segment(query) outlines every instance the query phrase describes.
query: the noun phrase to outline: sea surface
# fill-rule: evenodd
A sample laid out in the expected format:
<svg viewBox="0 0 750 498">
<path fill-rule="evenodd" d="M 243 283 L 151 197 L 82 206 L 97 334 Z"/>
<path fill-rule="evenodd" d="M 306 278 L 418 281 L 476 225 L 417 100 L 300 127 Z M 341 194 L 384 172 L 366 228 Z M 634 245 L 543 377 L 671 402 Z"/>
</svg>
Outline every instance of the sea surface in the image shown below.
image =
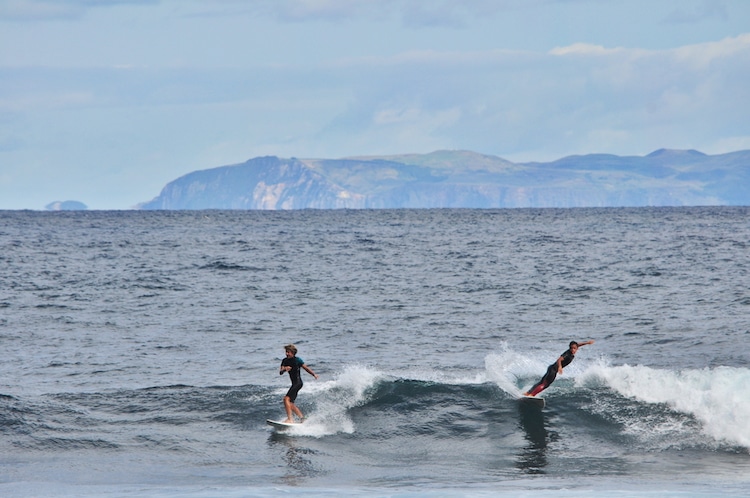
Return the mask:
<svg viewBox="0 0 750 498">
<path fill-rule="evenodd" d="M 0 211 L 0 497 L 102 496 L 106 497 L 395 496 L 672 497 L 750 495 L 750 207 L 697 208 L 335 211 L 52 212 Z M 297 401 L 308 420 L 288 433 L 276 433 L 265 420 L 284 418 L 282 400 L 290 380 L 278 370 L 287 343 L 294 343 L 319 380 L 303 372 L 304 386 Z M 543 395 L 548 403 L 542 411 L 518 402 L 518 395 L 538 380 L 572 340 L 592 340 Z"/>
</svg>

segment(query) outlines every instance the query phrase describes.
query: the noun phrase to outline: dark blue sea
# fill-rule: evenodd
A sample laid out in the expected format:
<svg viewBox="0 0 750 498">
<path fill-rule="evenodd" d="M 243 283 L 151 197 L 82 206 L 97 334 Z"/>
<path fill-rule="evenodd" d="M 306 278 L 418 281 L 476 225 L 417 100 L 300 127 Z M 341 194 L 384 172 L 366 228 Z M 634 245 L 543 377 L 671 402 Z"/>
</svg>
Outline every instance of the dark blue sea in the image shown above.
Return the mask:
<svg viewBox="0 0 750 498">
<path fill-rule="evenodd" d="M 49 212 L 0 210 L 0 497 L 132 497 L 377 496 L 670 497 L 750 496 L 750 207 L 697 208 L 335 211 Z M 297 344 L 299 355 L 321 378 L 303 374 L 304 386 L 297 401 L 308 420 L 288 433 L 275 433 L 265 420 L 284 418 L 282 400 L 290 379 L 277 373 L 287 343 Z M 591 340 L 544 394 L 547 404 L 543 411 L 520 403 L 516 396 L 536 382 L 572 340 Z"/>
</svg>

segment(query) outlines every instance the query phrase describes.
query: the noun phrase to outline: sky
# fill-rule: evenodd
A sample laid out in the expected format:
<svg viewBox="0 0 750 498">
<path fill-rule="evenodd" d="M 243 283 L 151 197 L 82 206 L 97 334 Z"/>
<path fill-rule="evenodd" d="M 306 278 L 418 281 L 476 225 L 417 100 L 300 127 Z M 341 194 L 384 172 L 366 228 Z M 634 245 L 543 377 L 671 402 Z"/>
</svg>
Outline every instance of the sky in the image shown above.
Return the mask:
<svg viewBox="0 0 750 498">
<path fill-rule="evenodd" d="M 518 162 L 547 161 L 574 154 L 645 155 L 660 148 L 695 149 L 713 155 L 750 148 L 750 0 L 0 0 L 0 210 L 41 209 L 54 201 L 77 200 L 96 210 L 130 209 L 157 196 L 166 183 L 193 171 L 244 162 L 258 156 L 320 158 L 429 152 L 446 149 L 470 150 Z"/>
</svg>

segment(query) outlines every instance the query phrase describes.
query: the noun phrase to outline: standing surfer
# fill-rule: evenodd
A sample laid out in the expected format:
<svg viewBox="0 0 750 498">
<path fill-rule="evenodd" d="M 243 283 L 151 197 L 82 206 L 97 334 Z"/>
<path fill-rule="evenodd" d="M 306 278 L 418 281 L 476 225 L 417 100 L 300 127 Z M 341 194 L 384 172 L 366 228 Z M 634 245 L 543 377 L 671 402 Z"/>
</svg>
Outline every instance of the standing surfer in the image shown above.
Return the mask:
<svg viewBox="0 0 750 498">
<path fill-rule="evenodd" d="M 292 385 L 284 398 L 284 404 L 287 416 L 285 423 L 294 423 L 293 413 L 302 421 L 304 417 L 302 413 L 294 403 L 299 391 L 303 386 L 300 369 L 301 368 L 305 370 L 317 380 L 318 376 L 307 366 L 302 358 L 296 357 L 297 349 L 294 344 L 284 346 L 286 357 L 282 360 L 279 372 L 280 375 L 288 371 Z"/>
<path fill-rule="evenodd" d="M 591 340 L 579 343 L 575 341 L 571 341 L 569 345 L 569 349 L 563 353 L 557 360 L 557 361 L 549 366 L 545 374 L 540 381 L 536 384 L 528 391 L 524 393 L 524 396 L 535 396 L 552 384 L 557 375 L 561 375 L 563 372 L 563 368 L 573 361 L 574 357 L 580 346 L 593 344 L 595 340 Z"/>
</svg>

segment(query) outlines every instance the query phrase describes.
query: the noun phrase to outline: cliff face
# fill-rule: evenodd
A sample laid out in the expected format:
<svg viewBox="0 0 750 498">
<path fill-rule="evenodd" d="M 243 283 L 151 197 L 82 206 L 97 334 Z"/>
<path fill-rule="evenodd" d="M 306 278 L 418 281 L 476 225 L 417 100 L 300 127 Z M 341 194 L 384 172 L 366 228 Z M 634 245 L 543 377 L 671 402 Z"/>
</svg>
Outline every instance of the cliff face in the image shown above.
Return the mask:
<svg viewBox="0 0 750 498">
<path fill-rule="evenodd" d="M 275 209 L 334 208 L 361 207 L 362 196 L 348 192 L 333 183 L 298 160 L 273 157 L 259 157 L 238 165 L 221 167 L 190 173 L 168 184 L 157 198 L 140 206 L 141 209 Z"/>
<path fill-rule="evenodd" d="M 568 207 L 714 205 L 750 205 L 750 151 L 711 156 L 695 151 L 660 150 L 646 156 L 625 157 L 602 154 L 566 157 L 553 162 L 515 164 L 500 158 L 463 151 L 440 151 L 429 154 L 338 159 L 285 159 L 274 157 L 259 157 L 238 165 L 226 166 L 190 173 L 169 183 L 155 199 L 141 205 L 140 209 L 232 209 L 449 208 Z"/>
</svg>

